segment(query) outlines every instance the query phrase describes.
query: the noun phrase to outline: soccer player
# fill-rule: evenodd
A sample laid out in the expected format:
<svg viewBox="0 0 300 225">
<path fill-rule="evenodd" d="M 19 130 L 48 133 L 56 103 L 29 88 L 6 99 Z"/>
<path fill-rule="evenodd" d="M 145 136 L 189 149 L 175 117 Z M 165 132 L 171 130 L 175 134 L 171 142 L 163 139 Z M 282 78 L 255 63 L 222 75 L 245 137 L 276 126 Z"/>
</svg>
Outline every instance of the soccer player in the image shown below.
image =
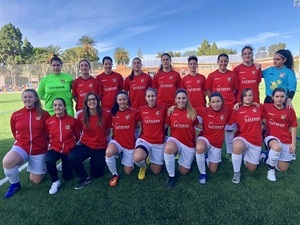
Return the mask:
<svg viewBox="0 0 300 225">
<path fill-rule="evenodd" d="M 177 90 L 181 85 L 181 79 L 180 74 L 172 69 L 171 62 L 171 57 L 168 53 L 164 53 L 161 57 L 161 65 L 158 71 L 154 76 L 152 83 L 152 87 L 157 90 L 157 100 L 158 104 L 164 105 L 168 108 L 174 105 L 174 97 Z"/>
<path fill-rule="evenodd" d="M 109 110 L 113 107 L 115 99 L 116 94 L 120 91 L 123 90 L 123 85 L 124 81 L 122 76 L 118 73 L 112 71 L 112 64 L 113 62 L 111 57 L 107 56 L 106 56 L 102 59 L 102 63 L 104 68 L 104 72 L 100 74 L 96 77 L 100 84 L 100 89 L 102 90 L 101 105 L 103 109 Z"/>
<path fill-rule="evenodd" d="M 196 108 L 197 114 L 198 116 L 202 117 L 203 131 L 199 135 L 197 139 L 196 146 L 196 160 L 198 168 L 200 173 L 199 178 L 199 184 L 206 184 L 207 180 L 206 169 L 206 160 L 209 170 L 212 172 L 216 172 L 218 168 L 218 165 L 221 161 L 221 157 L 222 147 L 224 139 L 224 132 L 226 124 L 230 125 L 234 123 L 234 118 L 232 114 L 232 110 L 224 106 L 224 100 L 222 95 L 218 92 L 212 92 L 209 97 L 209 107 L 202 107 Z M 207 154 L 207 158 L 205 161 L 205 154 Z"/>
<path fill-rule="evenodd" d="M 276 52 L 273 59 L 274 67 L 271 67 L 263 71 L 263 77 L 265 81 L 265 91 L 266 95 L 264 103 L 272 103 L 273 101 L 272 92 L 275 88 L 280 87 L 286 91 L 287 95 L 286 104 L 288 107 L 292 107 L 292 100 L 294 96 L 296 90 L 297 82 L 295 74 L 293 70 L 293 58 L 291 53 L 289 50 L 281 49 Z"/>
<path fill-rule="evenodd" d="M 238 110 L 234 112 L 237 129 L 235 136 L 233 140 L 233 145 L 232 162 L 234 174 L 232 180 L 232 182 L 237 184 L 240 183 L 241 173 L 240 173 L 242 161 L 243 160 L 246 167 L 249 171 L 254 171 L 259 163 L 261 150 L 262 140 L 262 122 L 263 112 L 261 108 L 254 105 L 253 104 L 254 97 L 252 89 L 246 87 L 241 93 L 241 105 Z"/>
<path fill-rule="evenodd" d="M 220 54 L 217 61 L 219 68 L 215 71 L 209 74 L 206 81 L 206 87 L 208 96 L 213 92 L 217 91 L 223 96 L 224 100 L 224 105 L 229 108 L 232 109 L 236 101 L 235 94 L 238 88 L 238 84 L 235 74 L 231 71 L 227 69 L 228 64 L 229 62 L 229 58 L 227 54 Z M 231 161 L 232 148 L 232 144 L 234 133 L 233 131 L 236 129 L 236 125 L 232 124 L 231 126 L 227 125 L 225 128 L 225 138 L 227 155 L 225 156 Z"/>
<path fill-rule="evenodd" d="M 69 116 L 74 116 L 73 105 L 73 99 L 71 91 L 72 87 L 73 78 L 70 74 L 62 73 L 61 71 L 63 64 L 62 60 L 56 55 L 53 55 L 50 61 L 50 63 L 53 73 L 50 74 L 42 78 L 38 87 L 38 94 L 41 100 L 45 100 L 45 107 L 46 111 L 48 111 L 50 115 L 54 115 L 53 107 L 52 104 L 54 99 L 59 97 L 64 99 L 66 103 L 66 109 Z"/>
<path fill-rule="evenodd" d="M 116 186 L 119 179 L 119 175 L 117 171 L 116 164 L 116 157 L 123 151 L 123 155 L 121 163 L 124 165 L 124 172 L 129 175 L 134 169 L 133 155 L 133 151 L 135 146 L 135 128 L 139 121 L 139 116 L 137 111 L 129 108 L 129 98 L 126 92 L 119 92 L 116 96 L 115 100 L 115 104 L 111 110 L 112 118 L 112 129 L 113 133 L 112 138 L 106 150 L 106 155 L 105 159 L 112 176 L 108 184 L 112 187 Z"/>
<path fill-rule="evenodd" d="M 157 104 L 157 92 L 152 88 L 148 88 L 145 93 L 145 97 L 147 104 L 139 108 L 139 113 L 141 120 L 141 133 L 140 137 L 136 140 L 134 153 L 133 154 L 133 158 L 136 165 L 140 168 L 138 176 L 138 179 L 143 180 L 145 179 L 145 177 L 147 166 L 145 160 L 150 154 L 151 171 L 155 174 L 159 174 L 161 171 L 163 163 L 164 151 L 164 141 L 165 137 L 164 132 L 165 127 L 166 107 Z"/>
<path fill-rule="evenodd" d="M 66 104 L 63 98 L 58 98 L 53 101 L 53 106 L 55 114 L 51 117 L 46 120 L 46 133 L 49 140 L 48 150 L 45 162 L 47 167 L 47 171 L 50 175 L 52 184 L 48 194 L 56 194 L 61 184 L 60 180 L 58 177 L 58 172 L 56 168 L 56 164 L 57 160 L 62 159 L 62 175 L 63 179 L 67 181 L 71 179 L 73 170 L 68 161 L 68 157 L 69 153 L 73 150 L 80 136 L 80 130 L 76 119 L 66 114 Z"/>
<path fill-rule="evenodd" d="M 197 115 L 195 109 L 191 105 L 188 99 L 188 95 L 186 89 L 179 89 L 176 91 L 175 100 L 176 106 L 172 114 L 166 117 L 166 123 L 170 128 L 170 137 L 167 139 L 164 150 L 164 158 L 166 167 L 169 177 L 167 182 L 167 186 L 171 188 L 175 186 L 175 155 L 178 154 L 179 156 L 178 162 L 179 166 L 179 172 L 184 175 L 190 171 L 191 165 L 194 158 L 195 152 L 195 130 L 194 126 L 198 125 Z"/>
<path fill-rule="evenodd" d="M 205 100 L 206 92 L 206 85 L 205 87 L 206 78 L 204 75 L 197 73 L 198 62 L 198 58 L 195 56 L 191 56 L 188 58 L 188 62 L 189 74 L 182 78 L 181 83 L 181 87 L 185 89 L 187 91 L 189 100 L 193 108 L 201 107 L 205 107 L 206 105 L 206 98 Z"/>
<path fill-rule="evenodd" d="M 253 49 L 251 46 L 247 45 L 242 49 L 241 54 L 243 62 L 239 65 L 233 69 L 233 71 L 237 79 L 238 85 L 238 90 L 237 94 L 236 99 L 241 99 L 241 95 L 242 91 L 246 88 L 250 88 L 252 90 L 253 94 L 253 101 L 259 104 L 260 103 L 259 94 L 259 85 L 261 81 L 261 77 L 262 75 L 261 68 L 257 69 L 253 62 Z"/>
<path fill-rule="evenodd" d="M 75 148 L 69 155 L 69 161 L 80 180 L 76 185 L 74 189 L 78 190 L 83 188 L 92 181 L 92 177 L 97 178 L 103 176 L 104 169 L 105 165 L 105 152 L 107 145 L 107 141 L 106 136 L 108 135 L 111 124 L 110 114 L 102 109 L 98 96 L 94 93 L 90 92 L 85 96 L 84 101 L 83 112 L 79 113 L 78 117 L 78 121 L 80 128 L 82 132 L 80 139 Z M 89 158 L 90 168 L 90 177 L 87 173 L 83 165 L 83 161 Z"/>
<path fill-rule="evenodd" d="M 74 99 L 76 103 L 76 118 L 81 111 L 82 111 L 84 103 L 84 97 L 85 97 L 87 93 L 91 92 L 95 93 L 98 97 L 101 100 L 102 90 L 98 80 L 90 75 L 90 71 L 91 67 L 89 60 L 84 59 L 79 62 L 79 64 L 80 76 L 76 79 L 74 81 L 72 85 L 72 92 Z"/>
<path fill-rule="evenodd" d="M 30 172 L 30 180 L 34 183 L 40 183 L 44 178 L 44 174 L 46 173 L 45 160 L 48 141 L 45 132 L 46 131 L 45 122 L 49 116 L 48 112 L 44 111 L 41 107 L 41 103 L 36 91 L 32 89 L 25 89 L 22 94 L 22 100 L 24 104 L 23 108 L 13 113 L 10 120 L 11 130 L 15 140 L 14 144 L 9 152 L 3 157 L 3 166 L 4 172 L 9 181 L 10 185 L 4 197 L 8 198 L 12 196 L 21 189 L 18 167 L 28 161 L 27 171 Z"/>
<path fill-rule="evenodd" d="M 264 140 L 269 149 L 268 158 L 266 162 L 268 164 L 269 168 L 267 175 L 267 179 L 271 181 L 276 181 L 275 168 L 280 171 L 287 171 L 289 167 L 289 163 L 292 159 L 293 155 L 296 150 L 296 131 L 298 124 L 296 115 L 294 109 L 287 106 L 288 102 L 285 101 L 288 97 L 286 92 L 284 88 L 279 87 L 274 89 L 272 93 L 272 98 L 273 104 L 266 104 L 262 105 L 263 110 L 266 121 L 267 131 L 267 135 Z"/>
</svg>

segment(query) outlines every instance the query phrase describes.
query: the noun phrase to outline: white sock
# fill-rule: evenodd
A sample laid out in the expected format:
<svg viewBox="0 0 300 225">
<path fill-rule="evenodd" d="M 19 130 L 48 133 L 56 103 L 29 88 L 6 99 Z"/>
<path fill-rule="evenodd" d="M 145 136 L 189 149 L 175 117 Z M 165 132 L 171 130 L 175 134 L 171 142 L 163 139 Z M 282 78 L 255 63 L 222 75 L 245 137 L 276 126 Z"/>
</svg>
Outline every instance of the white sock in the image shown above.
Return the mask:
<svg viewBox="0 0 300 225">
<path fill-rule="evenodd" d="M 18 182 L 19 182 L 19 173 L 18 166 L 15 166 L 15 167 L 8 169 L 3 167 L 4 171 L 4 173 L 8 179 L 10 183 L 10 184 L 14 184 Z"/>
<path fill-rule="evenodd" d="M 240 172 L 242 160 L 242 154 L 238 155 L 233 153 L 232 156 L 232 161 L 233 169 L 235 173 Z"/>
<path fill-rule="evenodd" d="M 164 153 L 164 158 L 167 171 L 170 177 L 175 177 L 175 158 L 174 154 L 170 154 Z"/>
<path fill-rule="evenodd" d="M 206 174 L 205 158 L 205 154 L 203 152 L 202 154 L 196 153 L 196 162 L 199 170 L 201 174 Z"/>
<path fill-rule="evenodd" d="M 146 165 L 145 160 L 140 161 L 142 162 L 136 162 L 134 161 L 137 166 L 140 167 L 146 167 Z"/>
<path fill-rule="evenodd" d="M 275 167 L 277 164 L 279 159 L 280 153 L 281 152 L 277 152 L 272 149 L 271 150 L 270 148 L 269 153 L 268 159 L 266 163 L 272 167 Z"/>
<path fill-rule="evenodd" d="M 233 143 L 234 132 L 232 131 L 226 131 L 225 133 L 225 137 L 226 149 L 227 153 L 231 154 L 232 153 Z"/>
<path fill-rule="evenodd" d="M 118 175 L 116 165 L 116 160 L 114 156 L 110 157 L 105 157 L 105 160 L 109 169 L 113 176 L 114 175 Z"/>
</svg>

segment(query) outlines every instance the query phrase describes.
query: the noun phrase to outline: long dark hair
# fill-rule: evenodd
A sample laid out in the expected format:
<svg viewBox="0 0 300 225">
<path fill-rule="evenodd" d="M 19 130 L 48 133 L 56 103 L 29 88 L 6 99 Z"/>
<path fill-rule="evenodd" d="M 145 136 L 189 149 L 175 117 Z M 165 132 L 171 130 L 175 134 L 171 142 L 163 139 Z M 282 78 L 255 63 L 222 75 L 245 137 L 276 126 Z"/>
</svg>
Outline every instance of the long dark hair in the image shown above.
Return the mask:
<svg viewBox="0 0 300 225">
<path fill-rule="evenodd" d="M 119 110 L 119 105 L 117 101 L 117 99 L 118 95 L 123 94 L 127 96 L 128 102 L 128 108 L 130 105 L 129 98 L 127 93 L 123 91 L 119 91 L 115 97 L 115 101 L 113 106 L 111 110 L 111 114 L 114 116 L 116 116 L 116 114 Z"/>
<path fill-rule="evenodd" d="M 60 58 L 55 54 L 52 55 L 54 56 L 50 59 L 50 63 L 51 65 L 53 61 L 58 61 L 62 66 L 63 64 L 63 62 L 61 58 Z"/>
<path fill-rule="evenodd" d="M 292 53 L 288 50 L 284 49 L 282 49 L 278 50 L 275 54 L 277 54 L 282 57 L 282 58 L 286 60 L 284 63 L 285 66 L 290 69 L 293 70 L 294 65 Z"/>
<path fill-rule="evenodd" d="M 88 97 L 91 95 L 95 97 L 97 102 L 96 111 L 97 111 L 98 119 L 98 123 L 101 127 L 102 123 L 103 117 L 103 111 L 101 105 L 100 107 L 100 103 L 99 99 L 95 93 L 91 92 L 88 92 L 84 99 L 83 114 L 83 123 L 86 128 L 88 128 L 90 127 L 89 120 L 90 116 L 91 116 L 89 108 L 87 102 L 88 104 Z"/>
<path fill-rule="evenodd" d="M 132 70 L 130 75 L 129 76 L 129 80 L 132 81 L 134 77 L 134 71 Z M 137 59 L 138 60 L 142 63 L 141 59 L 137 57 L 135 57 L 132 61 L 132 62 Z"/>
<path fill-rule="evenodd" d="M 163 53 L 161 56 L 161 60 L 163 56 L 168 56 L 171 62 L 171 55 L 168 53 Z M 163 65 L 161 64 L 158 71 L 163 71 Z M 173 70 L 173 68 L 171 64 L 170 65 L 170 69 Z"/>
</svg>

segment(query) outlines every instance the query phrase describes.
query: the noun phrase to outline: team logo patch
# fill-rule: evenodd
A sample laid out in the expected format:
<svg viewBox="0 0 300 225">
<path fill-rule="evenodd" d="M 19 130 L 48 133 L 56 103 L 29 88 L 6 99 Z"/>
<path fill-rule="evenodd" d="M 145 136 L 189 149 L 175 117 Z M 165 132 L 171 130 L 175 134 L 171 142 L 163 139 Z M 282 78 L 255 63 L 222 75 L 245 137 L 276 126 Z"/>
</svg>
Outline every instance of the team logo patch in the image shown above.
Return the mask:
<svg viewBox="0 0 300 225">
<path fill-rule="evenodd" d="M 168 77 L 170 78 L 171 81 L 173 78 L 173 76 Z"/>
<path fill-rule="evenodd" d="M 279 77 L 282 78 L 285 76 L 285 73 L 280 73 Z"/>
<path fill-rule="evenodd" d="M 257 112 L 257 109 L 255 108 L 254 107 L 252 111 L 254 112 Z"/>
<path fill-rule="evenodd" d="M 224 115 L 221 115 L 220 118 L 222 120 L 224 120 Z"/>
<path fill-rule="evenodd" d="M 141 79 L 141 82 L 144 82 L 144 79 Z"/>
<path fill-rule="evenodd" d="M 200 83 L 201 81 L 202 80 L 197 80 L 197 83 Z"/>
<path fill-rule="evenodd" d="M 65 80 L 61 80 L 61 83 L 64 84 L 65 82 Z"/>
<path fill-rule="evenodd" d="M 252 73 L 254 76 L 256 74 L 256 70 L 253 70 Z"/>
<path fill-rule="evenodd" d="M 130 119 L 130 115 L 127 115 L 126 114 L 125 119 L 129 120 Z"/>
<path fill-rule="evenodd" d="M 156 111 L 156 115 L 159 115 L 160 113 L 160 111 Z"/>
<path fill-rule="evenodd" d="M 93 86 L 93 84 L 89 84 L 89 87 L 92 88 Z"/>
<path fill-rule="evenodd" d="M 115 82 L 116 82 L 116 78 L 113 78 L 112 81 Z"/>
<path fill-rule="evenodd" d="M 283 114 L 282 116 L 281 114 L 281 119 L 283 119 L 283 121 L 286 117 L 287 116 Z"/>
<path fill-rule="evenodd" d="M 68 130 L 70 130 L 70 125 L 65 125 L 65 129 Z"/>
<path fill-rule="evenodd" d="M 228 77 L 227 80 L 230 81 L 231 81 L 231 77 Z"/>
<path fill-rule="evenodd" d="M 41 120 L 41 116 L 36 116 L 36 120 L 39 121 Z"/>
</svg>

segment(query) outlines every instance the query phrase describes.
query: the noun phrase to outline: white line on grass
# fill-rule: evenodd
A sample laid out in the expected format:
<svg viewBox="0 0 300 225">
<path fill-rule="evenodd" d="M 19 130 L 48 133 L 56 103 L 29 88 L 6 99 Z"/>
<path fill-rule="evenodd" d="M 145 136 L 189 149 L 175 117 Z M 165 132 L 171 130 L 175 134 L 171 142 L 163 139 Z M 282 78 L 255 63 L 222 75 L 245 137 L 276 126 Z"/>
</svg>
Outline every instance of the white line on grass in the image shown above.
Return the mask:
<svg viewBox="0 0 300 225">
<path fill-rule="evenodd" d="M 6 177 L 0 180 L 0 186 L 1 186 L 8 181 L 7 177 Z M 20 172 L 27 167 L 28 163 L 23 164 L 20 168 L 19 166 L 19 172 Z"/>
</svg>

